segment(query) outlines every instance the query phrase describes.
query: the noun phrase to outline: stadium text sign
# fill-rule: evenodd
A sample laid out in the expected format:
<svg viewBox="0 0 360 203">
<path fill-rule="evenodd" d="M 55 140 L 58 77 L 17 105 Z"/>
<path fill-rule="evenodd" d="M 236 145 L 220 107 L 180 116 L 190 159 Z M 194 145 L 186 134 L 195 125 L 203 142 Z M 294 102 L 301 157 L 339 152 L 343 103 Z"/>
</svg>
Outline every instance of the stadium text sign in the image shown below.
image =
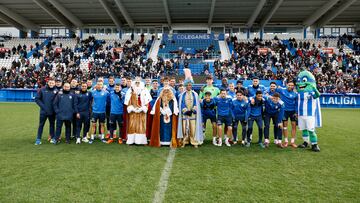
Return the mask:
<svg viewBox="0 0 360 203">
<path fill-rule="evenodd" d="M 358 108 L 360 107 L 360 95 L 355 95 L 348 94 L 350 95 L 345 95 L 337 94 L 339 95 L 333 94 L 322 94 L 320 100 L 321 105 L 325 107 L 339 108 L 343 108 L 347 107 L 347 108 L 351 107 Z"/>
<path fill-rule="evenodd" d="M 175 34 L 172 36 L 174 40 L 184 40 L 201 39 L 212 39 L 213 37 L 213 35 L 211 34 Z"/>
<path fill-rule="evenodd" d="M 324 97 L 322 98 L 323 102 L 323 104 L 327 104 L 344 105 L 342 104 L 349 105 L 356 105 L 357 101 L 356 103 L 356 98 L 354 97 L 345 96 L 343 97 L 329 97 L 327 101 L 326 99 L 328 98 Z"/>
</svg>

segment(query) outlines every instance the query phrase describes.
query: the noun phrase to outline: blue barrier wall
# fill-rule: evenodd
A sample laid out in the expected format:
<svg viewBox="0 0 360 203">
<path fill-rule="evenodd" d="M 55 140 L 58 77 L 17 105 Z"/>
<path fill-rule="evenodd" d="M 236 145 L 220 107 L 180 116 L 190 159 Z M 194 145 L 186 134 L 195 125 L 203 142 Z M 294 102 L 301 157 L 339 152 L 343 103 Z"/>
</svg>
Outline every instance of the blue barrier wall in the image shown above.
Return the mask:
<svg viewBox="0 0 360 203">
<path fill-rule="evenodd" d="M 360 108 L 360 94 L 327 94 L 323 93 L 325 94 L 321 94 L 320 101 L 322 107 L 333 108 Z M 33 102 L 37 93 L 37 90 L 31 89 L 0 89 L 0 101 L 4 102 Z M 201 86 L 196 86 L 197 89 Z"/>
<path fill-rule="evenodd" d="M 9 88 L 7 89 L 0 89 L 0 101 L 15 102 L 30 102 L 34 101 L 37 91 L 36 89 L 17 89 Z"/>
</svg>

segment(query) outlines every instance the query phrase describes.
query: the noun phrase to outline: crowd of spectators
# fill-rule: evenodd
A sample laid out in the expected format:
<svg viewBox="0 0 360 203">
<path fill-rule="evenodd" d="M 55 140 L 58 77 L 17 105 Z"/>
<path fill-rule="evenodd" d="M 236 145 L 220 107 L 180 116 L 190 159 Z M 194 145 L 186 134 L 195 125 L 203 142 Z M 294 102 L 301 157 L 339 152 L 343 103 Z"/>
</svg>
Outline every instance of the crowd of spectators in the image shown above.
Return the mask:
<svg viewBox="0 0 360 203">
<path fill-rule="evenodd" d="M 6 50 L 2 50 L 0 53 L 0 59 L 5 58 L 12 56 L 17 56 L 22 58 L 26 58 L 28 53 L 28 52 L 32 51 L 40 46 L 40 45 L 37 41 L 34 45 L 30 44 L 28 48 L 28 45 L 24 44 L 23 45 L 19 44 L 17 46 L 13 46 L 10 50 L 10 48 Z M 0 43 L 0 48 L 5 48 L 5 47 L 4 43 Z"/>
<path fill-rule="evenodd" d="M 206 59 L 211 59 L 220 55 L 222 55 L 221 54 L 220 50 L 217 50 L 216 46 L 212 43 L 210 43 L 207 47 L 201 48 L 197 48 L 191 49 L 193 48 L 182 47 L 185 45 L 181 44 L 177 44 L 177 40 L 169 40 L 167 41 L 162 41 L 162 42 L 159 47 L 160 53 L 160 55 L 171 56 L 173 57 L 171 58 L 176 58 L 184 60 L 197 59 L 197 58 Z M 163 53 L 160 51 L 164 49 L 168 47 L 166 46 L 170 46 L 171 44 L 171 47 L 176 47 L 176 48 L 169 50 L 168 53 Z"/>
<path fill-rule="evenodd" d="M 93 79 L 99 77 L 107 77 L 111 75 L 117 77 L 132 77 L 137 76 L 154 78 L 164 74 L 173 75 L 178 73 L 174 71 L 174 67 L 178 66 L 178 60 L 165 61 L 159 57 L 156 63 L 151 59 L 146 57 L 149 46 L 143 37 L 136 41 L 127 40 L 122 43 L 115 41 L 114 43 L 106 45 L 105 40 L 96 40 L 93 36 L 81 41 L 79 39 L 74 49 L 65 47 L 61 44 L 57 44 L 55 40 L 50 42 L 42 49 L 34 52 L 33 58 L 37 58 L 41 61 L 37 64 L 31 64 L 28 58 L 20 56 L 14 60 L 10 68 L 2 67 L 0 73 L 0 88 L 35 88 L 43 86 L 49 77 L 54 77 L 59 78 L 64 81 L 70 81 L 73 79 L 82 80 Z M 83 59 L 87 59 L 85 68 L 82 68 L 81 64 Z"/>
<path fill-rule="evenodd" d="M 357 53 L 344 53 L 341 49 L 337 55 L 336 53 L 330 54 L 322 52 L 321 47 L 314 43 L 298 41 L 294 39 L 288 39 L 296 51 L 293 55 L 280 40 L 268 40 L 264 41 L 255 38 L 253 41 L 239 42 L 234 36 L 226 40 L 233 45 L 234 49 L 231 58 L 222 62 L 217 59 L 214 64 L 215 72 L 215 76 L 219 79 L 226 78 L 230 79 L 245 80 L 257 77 L 263 80 L 281 80 L 294 79 L 301 70 L 306 69 L 312 72 L 317 79 L 319 89 L 323 93 L 359 93 L 360 87 L 359 73 L 360 57 Z M 345 43 L 342 36 L 338 42 Z"/>
<path fill-rule="evenodd" d="M 116 41 L 110 44 L 92 37 L 82 40 L 78 39 L 75 48 L 64 47 L 54 40 L 47 44 L 44 48 L 34 52 L 32 57 L 40 59 L 39 64 L 33 64 L 25 57 L 27 50 L 26 45 L 15 47 L 8 54 L 20 54 L 20 57 L 14 60 L 10 68 L 2 67 L 0 71 L 0 88 L 35 88 L 43 86 L 49 77 L 55 77 L 65 81 L 94 79 L 98 77 L 107 77 L 111 75 L 117 77 L 132 77 L 137 76 L 155 78 L 165 75 L 179 75 L 180 64 L 187 68 L 189 59 L 176 58 L 168 60 L 158 57 L 156 62 L 146 56 L 152 43 L 148 43 L 143 37 L 136 41 L 128 40 L 121 43 Z M 214 76 L 219 79 L 223 78 L 241 80 L 251 79 L 257 77 L 263 80 L 283 80 L 294 79 L 302 69 L 307 69 L 313 73 L 317 79 L 319 90 L 323 93 L 359 93 L 360 87 L 359 73 L 360 59 L 357 53 L 345 53 L 340 50 L 338 54 L 334 53 L 330 55 L 322 52 L 318 45 L 292 39 L 288 40 L 297 51 L 293 55 L 280 40 L 269 40 L 263 41 L 256 38 L 250 42 L 238 41 L 235 36 L 226 40 L 233 46 L 233 53 L 230 59 L 225 61 L 215 60 L 214 65 Z M 353 43 L 355 48 L 359 46 L 357 41 L 343 36 L 338 39 L 340 46 L 344 44 Z M 209 67 L 205 64 L 203 74 L 211 75 Z M 81 65 L 84 59 L 87 59 L 85 67 Z M 39 46 L 39 42 L 35 46 Z"/>
</svg>

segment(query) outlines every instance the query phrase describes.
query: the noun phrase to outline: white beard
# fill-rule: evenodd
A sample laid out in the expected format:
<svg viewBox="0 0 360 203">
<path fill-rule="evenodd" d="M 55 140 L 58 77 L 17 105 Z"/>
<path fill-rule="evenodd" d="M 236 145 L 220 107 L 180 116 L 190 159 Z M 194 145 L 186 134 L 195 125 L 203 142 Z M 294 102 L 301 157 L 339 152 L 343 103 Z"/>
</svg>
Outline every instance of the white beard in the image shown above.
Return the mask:
<svg viewBox="0 0 360 203">
<path fill-rule="evenodd" d="M 138 95 L 140 95 L 141 91 L 142 93 L 142 88 L 141 87 L 135 86 L 134 88 L 134 92 Z"/>
</svg>

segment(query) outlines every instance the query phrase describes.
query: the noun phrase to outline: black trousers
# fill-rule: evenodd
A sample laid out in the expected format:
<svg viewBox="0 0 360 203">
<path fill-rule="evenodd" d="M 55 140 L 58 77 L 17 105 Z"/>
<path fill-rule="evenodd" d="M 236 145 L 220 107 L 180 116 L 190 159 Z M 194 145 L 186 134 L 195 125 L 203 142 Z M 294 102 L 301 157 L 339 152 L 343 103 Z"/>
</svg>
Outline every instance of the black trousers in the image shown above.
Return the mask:
<svg viewBox="0 0 360 203">
<path fill-rule="evenodd" d="M 258 127 L 259 136 L 258 143 L 260 143 L 262 142 L 263 134 L 263 123 L 262 116 L 252 117 L 250 115 L 248 122 L 247 138 L 247 142 L 251 142 L 251 135 L 253 131 L 253 125 L 255 121 Z"/>
<path fill-rule="evenodd" d="M 80 114 L 80 118 L 75 121 L 77 121 L 76 128 L 77 126 L 76 138 L 80 138 L 80 134 L 82 127 L 83 129 L 83 138 L 86 137 L 86 133 L 89 131 L 90 127 L 90 117 L 89 112 L 81 112 Z"/>
<path fill-rule="evenodd" d="M 233 137 L 234 141 L 237 141 L 238 140 L 237 135 L 238 127 L 240 121 L 242 128 L 242 141 L 245 141 L 246 137 L 247 128 L 247 124 L 244 119 L 235 119 L 233 122 L 232 129 Z"/>
<path fill-rule="evenodd" d="M 72 128 L 72 129 L 71 133 L 72 131 L 71 136 L 72 138 L 76 137 L 77 131 L 77 121 L 76 114 L 74 114 L 71 122 Z"/>
<path fill-rule="evenodd" d="M 277 119 L 278 121 L 278 114 L 270 115 L 269 114 L 265 114 L 264 121 L 264 126 L 265 124 L 264 131 L 264 135 L 265 139 L 269 139 L 270 124 L 271 120 L 273 121 L 274 129 L 274 139 L 282 139 L 282 135 L 281 130 L 278 126 Z"/>
<path fill-rule="evenodd" d="M 63 123 L 65 123 L 65 137 L 66 141 L 70 141 L 71 131 L 71 122 L 73 121 L 69 120 L 61 120 L 57 119 L 56 122 L 56 134 L 55 139 L 58 140 L 61 135 L 61 132 Z"/>
<path fill-rule="evenodd" d="M 112 138 L 114 137 L 113 132 L 114 134 L 114 132 L 117 128 L 118 125 L 119 129 L 119 137 L 121 137 L 121 130 L 123 123 L 123 114 L 110 114 L 110 137 Z M 115 138 L 116 136 L 115 134 Z"/>
<path fill-rule="evenodd" d="M 44 126 L 47 119 L 49 120 L 49 125 L 50 123 L 49 129 L 49 133 L 52 139 L 55 135 L 54 133 L 55 131 L 55 114 L 51 115 L 42 114 L 40 113 L 39 119 L 39 123 L 37 135 L 37 139 L 41 139 L 43 131 Z"/>
</svg>

